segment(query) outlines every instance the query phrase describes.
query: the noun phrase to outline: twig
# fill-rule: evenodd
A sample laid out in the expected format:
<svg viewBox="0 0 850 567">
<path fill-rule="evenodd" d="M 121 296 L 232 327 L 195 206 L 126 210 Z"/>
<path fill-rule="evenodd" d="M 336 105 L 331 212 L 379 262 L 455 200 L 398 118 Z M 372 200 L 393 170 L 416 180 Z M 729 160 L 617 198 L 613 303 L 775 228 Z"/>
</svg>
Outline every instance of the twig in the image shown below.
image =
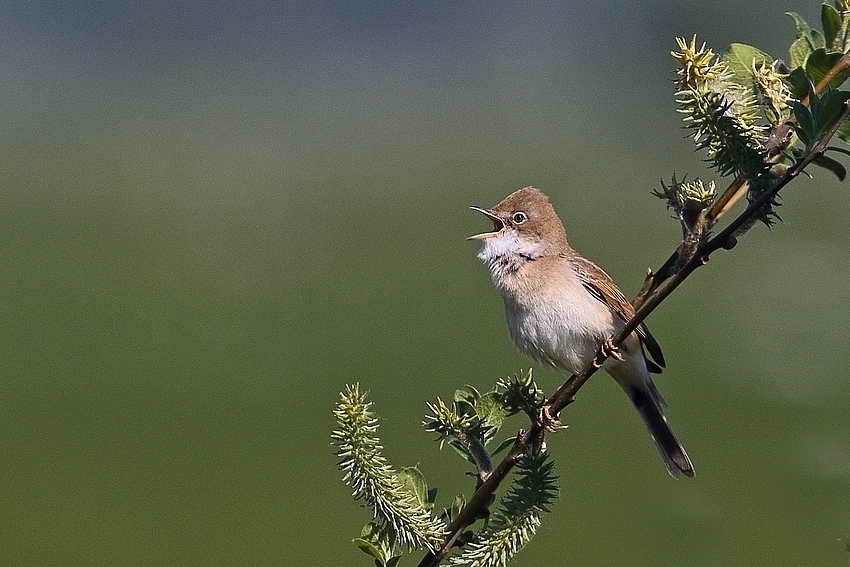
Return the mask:
<svg viewBox="0 0 850 567">
<path fill-rule="evenodd" d="M 710 227 L 746 194 L 747 180 L 740 174 L 717 200 L 705 216 Z M 772 157 L 771 161 L 775 161 L 780 156 L 780 151 L 790 139 L 792 131 L 793 117 L 785 122 L 774 127 L 764 147 Z M 818 83 L 815 88 L 815 92 L 819 94 L 828 88 L 829 84 L 836 76 L 850 68 L 850 53 L 843 55 Z M 808 96 L 801 102 L 808 107 Z"/>
<path fill-rule="evenodd" d="M 707 263 L 711 254 L 719 249 L 731 249 L 735 244 L 735 232 L 747 222 L 784 187 L 795 178 L 815 159 L 825 153 L 828 143 L 844 120 L 850 115 L 850 101 L 844 103 L 841 114 L 835 123 L 821 138 L 809 153 L 788 170 L 772 187 L 752 203 L 718 234 L 700 246 L 688 262 L 654 293 L 645 295 L 635 314 L 612 339 L 613 346 L 619 346 L 646 318 L 662 302 L 694 271 Z M 436 567 L 448 554 L 463 530 L 474 522 L 476 516 L 534 440 L 544 433 L 540 420 L 533 420 L 530 429 L 520 432 L 510 452 L 479 487 L 465 506 L 447 529 L 448 534 L 442 546 L 435 552 L 429 553 L 419 562 L 419 567 Z M 596 355 L 579 374 L 572 375 L 542 407 L 555 417 L 564 408 L 575 400 L 576 394 L 608 357 L 601 347 Z M 845 55 L 841 61 L 847 60 L 846 64 L 850 67 L 850 56 Z"/>
<path fill-rule="evenodd" d="M 836 76 L 850 68 L 850 52 L 844 54 L 816 85 L 816 92 L 821 93 Z M 806 100 L 803 104 L 807 104 Z"/>
</svg>

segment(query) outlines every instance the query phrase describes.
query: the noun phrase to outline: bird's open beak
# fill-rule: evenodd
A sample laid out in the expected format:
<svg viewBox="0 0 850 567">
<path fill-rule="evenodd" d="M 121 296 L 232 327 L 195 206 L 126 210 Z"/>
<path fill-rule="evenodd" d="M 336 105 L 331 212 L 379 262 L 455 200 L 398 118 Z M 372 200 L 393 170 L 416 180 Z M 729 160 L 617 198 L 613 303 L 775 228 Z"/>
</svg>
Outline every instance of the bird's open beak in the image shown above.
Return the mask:
<svg viewBox="0 0 850 567">
<path fill-rule="evenodd" d="M 489 211 L 489 210 L 474 206 L 471 206 L 470 209 L 481 213 L 487 217 L 492 221 L 494 226 L 493 231 L 478 234 L 468 237 L 467 240 L 483 240 L 495 236 L 505 228 L 505 223 L 497 216 Z"/>
</svg>

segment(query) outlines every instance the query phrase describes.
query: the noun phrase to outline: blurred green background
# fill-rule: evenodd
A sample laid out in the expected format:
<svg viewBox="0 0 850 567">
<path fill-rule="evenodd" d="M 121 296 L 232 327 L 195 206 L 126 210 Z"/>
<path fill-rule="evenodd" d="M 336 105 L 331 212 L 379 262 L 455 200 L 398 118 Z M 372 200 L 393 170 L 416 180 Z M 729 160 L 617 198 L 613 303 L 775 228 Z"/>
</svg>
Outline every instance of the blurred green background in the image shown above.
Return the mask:
<svg viewBox="0 0 850 567">
<path fill-rule="evenodd" d="M 429 401 L 467 383 L 486 390 L 497 378 L 530 367 L 508 341 L 499 299 L 467 236 L 487 227 L 467 205 L 491 205 L 520 186 L 534 184 L 550 194 L 575 247 L 605 268 L 633 296 L 647 266 L 658 267 L 677 243 L 678 225 L 650 191 L 673 173 L 712 178 L 686 138 L 673 102 L 674 36 L 696 34 L 719 51 L 736 40 L 784 58 L 795 31 L 784 10 L 796 10 L 816 24 L 819 2 L 526 2 L 374 2 L 130 3 L 18 2 L 0 6 L 0 528 L 0 565 L 369 565 L 349 541 L 370 517 L 342 486 L 330 445 L 331 409 L 345 383 L 359 381 L 375 401 L 387 455 L 396 466 L 419 464 L 445 504 L 471 484 L 455 452 L 439 450 L 419 424 Z M 648 320 L 669 361 L 657 383 L 672 407 L 668 415 L 698 468 L 696 480 L 670 480 L 639 419 L 612 380 L 594 377 L 564 417 L 571 429 L 550 439 L 564 495 L 515 565 L 847 565 L 844 539 L 850 535 L 850 394 L 847 387 L 847 185 L 821 170 L 785 189 L 781 226 L 755 228 L 733 252 L 719 253 Z M 561 377 L 536 368 L 537 379 L 551 392 Z"/>
</svg>

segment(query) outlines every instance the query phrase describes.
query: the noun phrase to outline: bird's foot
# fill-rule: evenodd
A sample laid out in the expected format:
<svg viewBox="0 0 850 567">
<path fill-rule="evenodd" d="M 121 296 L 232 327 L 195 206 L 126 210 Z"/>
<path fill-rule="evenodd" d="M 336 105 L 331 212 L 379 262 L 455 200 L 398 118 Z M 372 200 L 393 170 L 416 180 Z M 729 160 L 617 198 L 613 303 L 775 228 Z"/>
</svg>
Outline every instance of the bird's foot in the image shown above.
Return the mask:
<svg viewBox="0 0 850 567">
<path fill-rule="evenodd" d="M 552 416 L 548 405 L 543 405 L 540 410 L 537 417 L 537 424 L 547 432 L 554 433 L 558 431 L 561 427 L 561 423 L 557 416 L 558 415 Z"/>
<path fill-rule="evenodd" d="M 613 358 L 619 361 L 624 361 L 624 357 L 619 353 L 619 347 L 615 346 L 611 338 L 608 338 L 602 343 L 601 350 L 603 354 L 607 357 Z"/>
</svg>

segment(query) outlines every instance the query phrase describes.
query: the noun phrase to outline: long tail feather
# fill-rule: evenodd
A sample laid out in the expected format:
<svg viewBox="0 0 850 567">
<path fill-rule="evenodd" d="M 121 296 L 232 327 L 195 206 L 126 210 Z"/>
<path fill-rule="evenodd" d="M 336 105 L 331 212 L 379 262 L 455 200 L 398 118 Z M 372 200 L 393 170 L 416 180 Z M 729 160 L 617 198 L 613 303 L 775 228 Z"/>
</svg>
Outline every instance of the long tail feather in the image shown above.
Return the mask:
<svg viewBox="0 0 850 567">
<path fill-rule="evenodd" d="M 679 478 L 682 473 L 688 477 L 693 477 L 695 473 L 690 459 L 669 425 L 663 412 L 663 402 L 660 397 L 653 395 L 653 391 L 657 391 L 651 384 L 643 387 L 630 386 L 627 391 L 634 405 L 640 414 L 670 473 L 675 478 Z"/>
</svg>

